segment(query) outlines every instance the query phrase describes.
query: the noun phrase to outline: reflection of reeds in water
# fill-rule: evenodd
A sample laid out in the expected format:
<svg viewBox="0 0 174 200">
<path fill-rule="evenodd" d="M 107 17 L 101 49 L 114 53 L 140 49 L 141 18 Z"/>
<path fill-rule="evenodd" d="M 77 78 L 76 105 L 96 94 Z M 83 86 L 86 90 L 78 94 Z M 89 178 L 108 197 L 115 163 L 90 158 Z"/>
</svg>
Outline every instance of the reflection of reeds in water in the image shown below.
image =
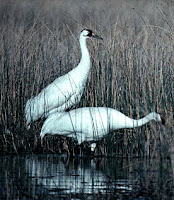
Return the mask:
<svg viewBox="0 0 174 200">
<path fill-rule="evenodd" d="M 159 158 L 148 159 L 140 158 L 122 158 L 118 159 L 112 158 L 96 158 L 92 159 L 89 157 L 80 158 L 78 157 L 69 159 L 66 157 L 48 154 L 46 155 L 34 155 L 12 156 L 1 156 L 0 170 L 1 179 L 0 184 L 1 188 L 0 199 L 73 199 L 107 199 L 120 199 L 120 195 L 124 199 L 172 199 L 173 195 L 173 185 L 171 180 L 172 178 L 168 169 L 169 161 L 166 157 L 163 161 Z"/>
<path fill-rule="evenodd" d="M 62 1 L 51 3 L 48 8 L 47 1 L 37 2 L 33 2 L 29 6 L 27 3 L 6 1 L 1 3 L 0 9 L 1 17 L 0 51 L 1 55 L 0 90 L 0 121 L 12 132 L 8 135 L 4 134 L 0 135 L 2 142 L 1 149 L 3 148 L 9 151 L 29 150 L 38 149 L 40 145 L 39 134 L 40 123 L 31 133 L 25 132 L 24 107 L 27 99 L 38 94 L 42 89 L 57 77 L 64 74 L 77 65 L 80 58 L 80 53 L 78 41 L 79 32 L 84 28 L 91 28 L 104 38 L 103 43 L 88 41 L 92 62 L 92 67 L 82 99 L 79 106 L 106 106 L 116 108 L 133 118 L 139 118 L 144 115 L 153 110 L 163 113 L 170 117 L 168 124 L 172 134 L 173 112 L 174 81 L 173 60 L 173 20 L 172 16 L 173 8 L 163 3 L 156 6 L 155 2 L 133 5 L 133 2 L 127 3 L 123 1 L 118 1 L 117 7 L 113 1 L 106 5 L 105 1 L 98 2 L 94 2 L 92 7 L 90 2 L 84 2 L 76 4 L 73 0 L 66 4 Z M 158 146 L 160 132 L 159 127 L 151 124 L 152 125 L 129 131 L 124 130 L 107 138 L 101 145 L 109 152 L 112 146 L 115 153 L 127 155 L 129 153 L 138 155 L 153 152 Z M 54 138 L 45 139 L 45 146 L 53 151 L 55 148 L 55 142 Z M 137 13 L 136 10 L 143 10 Z"/>
</svg>

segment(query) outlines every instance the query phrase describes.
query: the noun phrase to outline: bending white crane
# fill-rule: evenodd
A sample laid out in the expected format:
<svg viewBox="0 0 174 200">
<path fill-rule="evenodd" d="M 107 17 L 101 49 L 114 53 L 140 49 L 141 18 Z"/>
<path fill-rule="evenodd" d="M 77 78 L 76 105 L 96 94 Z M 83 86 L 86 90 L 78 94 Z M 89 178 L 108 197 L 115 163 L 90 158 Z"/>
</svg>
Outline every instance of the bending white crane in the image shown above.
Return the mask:
<svg viewBox="0 0 174 200">
<path fill-rule="evenodd" d="M 118 129 L 127 128 L 133 128 L 142 126 L 152 120 L 164 123 L 164 119 L 157 113 L 153 112 L 149 114 L 143 118 L 136 120 L 132 119 L 120 112 L 116 110 L 111 108 L 101 107 L 83 107 L 85 108 L 80 108 L 72 110 L 68 112 L 54 113 L 47 118 L 44 123 L 42 127 L 41 134 L 40 132 L 41 139 L 47 134 L 53 134 L 64 135 L 70 137 L 76 138 L 78 141 L 78 145 L 85 141 L 92 141 L 93 143 L 91 147 L 94 149 L 95 145 L 95 141 L 99 140 L 105 136 L 110 132 Z"/>
<path fill-rule="evenodd" d="M 90 67 L 90 57 L 89 52 L 86 45 L 86 39 L 88 38 L 92 38 L 103 39 L 97 35 L 94 35 L 92 31 L 88 29 L 85 29 L 81 32 L 79 41 L 80 41 L 81 54 L 81 58 L 80 62 L 77 67 L 72 70 L 66 74 L 60 77 L 55 80 L 40 92 L 37 96 L 33 97 L 27 101 L 25 109 L 26 120 L 26 124 L 28 129 L 30 128 L 30 124 L 40 118 L 46 117 L 52 113 L 56 112 L 60 112 L 65 110 L 76 104 L 80 101 L 86 82 L 89 73 Z"/>
</svg>

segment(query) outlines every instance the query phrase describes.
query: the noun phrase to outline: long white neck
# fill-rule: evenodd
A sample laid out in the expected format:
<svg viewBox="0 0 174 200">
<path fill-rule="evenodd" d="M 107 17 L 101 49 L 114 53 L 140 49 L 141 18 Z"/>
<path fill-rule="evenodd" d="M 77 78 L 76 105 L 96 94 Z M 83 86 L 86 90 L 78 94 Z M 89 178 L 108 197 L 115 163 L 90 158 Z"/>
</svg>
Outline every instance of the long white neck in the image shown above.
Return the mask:
<svg viewBox="0 0 174 200">
<path fill-rule="evenodd" d="M 85 84 L 89 73 L 90 67 L 90 57 L 89 52 L 87 48 L 86 42 L 86 38 L 82 35 L 80 35 L 80 41 L 79 39 L 81 51 L 81 59 L 77 67 L 70 71 L 69 74 L 72 79 L 74 82 L 78 82 L 83 85 Z"/>
<path fill-rule="evenodd" d="M 132 123 L 129 123 L 129 126 L 131 126 L 127 128 L 132 128 L 139 127 L 144 125 L 150 121 L 152 120 L 156 120 L 156 116 L 155 118 L 156 113 L 154 116 L 154 113 L 151 113 L 146 116 L 138 120 L 132 119 L 132 122 L 131 120 Z"/>
<path fill-rule="evenodd" d="M 84 36 L 80 35 L 80 41 L 79 39 L 81 51 L 81 58 L 80 62 L 77 67 L 79 68 L 83 68 L 83 73 L 85 69 L 85 71 L 89 71 L 90 65 L 90 57 L 88 49 L 86 43 L 86 38 Z"/>
</svg>

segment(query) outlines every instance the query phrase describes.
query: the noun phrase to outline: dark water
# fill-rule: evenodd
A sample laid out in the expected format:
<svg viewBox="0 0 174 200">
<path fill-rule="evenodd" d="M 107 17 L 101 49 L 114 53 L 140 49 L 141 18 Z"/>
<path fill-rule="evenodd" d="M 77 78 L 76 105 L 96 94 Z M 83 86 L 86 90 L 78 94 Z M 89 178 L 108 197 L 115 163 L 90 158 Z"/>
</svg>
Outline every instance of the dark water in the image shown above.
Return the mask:
<svg viewBox="0 0 174 200">
<path fill-rule="evenodd" d="M 169 159 L 155 158 L 157 159 L 140 159 L 136 158 L 132 159 L 112 158 L 91 158 L 87 157 L 71 159 L 70 161 L 67 157 L 53 155 L 24 155 L 20 156 L 0 156 L 0 199 L 77 199 L 135 199 L 139 200 L 150 199 L 174 199 L 173 177 L 171 167 L 171 163 Z"/>
</svg>

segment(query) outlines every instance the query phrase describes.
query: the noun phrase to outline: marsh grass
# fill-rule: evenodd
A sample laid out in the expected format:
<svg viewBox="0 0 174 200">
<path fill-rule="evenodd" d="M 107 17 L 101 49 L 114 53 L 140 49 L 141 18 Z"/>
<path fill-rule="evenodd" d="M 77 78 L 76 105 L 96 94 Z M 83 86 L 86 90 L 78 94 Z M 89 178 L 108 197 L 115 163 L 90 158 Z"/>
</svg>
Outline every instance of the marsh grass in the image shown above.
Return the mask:
<svg viewBox="0 0 174 200">
<path fill-rule="evenodd" d="M 151 111 L 155 111 L 164 114 L 167 120 L 166 128 L 170 137 L 173 133 L 174 93 L 174 36 L 173 32 L 174 18 L 173 14 L 174 6 L 167 3 L 152 1 L 151 2 L 141 1 L 141 3 L 121 1 L 101 1 L 69 1 L 67 4 L 62 1 L 52 1 L 48 3 L 47 1 L 31 1 L 30 4 L 26 1 L 0 1 L 0 59 L 1 63 L 0 74 L 0 123 L 3 124 L 0 137 L 1 143 L 1 151 L 8 152 L 33 151 L 43 151 L 43 149 L 49 149 L 53 151 L 60 149 L 58 137 L 46 137 L 42 145 L 39 137 L 39 133 L 42 122 L 35 123 L 30 131 L 26 131 L 25 124 L 24 107 L 26 102 L 31 96 L 35 96 L 45 87 L 56 78 L 66 73 L 76 66 L 80 59 L 80 50 L 78 41 L 79 33 L 83 28 L 90 28 L 95 31 L 104 38 L 103 42 L 93 41 L 88 40 L 88 46 L 90 50 L 92 67 L 88 79 L 81 101 L 76 107 L 93 106 L 105 106 L 117 109 L 133 118 L 139 118 L 147 114 Z M 162 140 L 161 131 L 159 126 L 152 122 L 148 125 L 134 130 L 122 130 L 110 135 L 99 144 L 98 151 L 99 156 L 103 150 L 108 155 L 150 155 L 156 152 Z M 5 130 L 11 130 L 7 134 Z M 73 143 L 71 140 L 66 143 Z"/>
</svg>

